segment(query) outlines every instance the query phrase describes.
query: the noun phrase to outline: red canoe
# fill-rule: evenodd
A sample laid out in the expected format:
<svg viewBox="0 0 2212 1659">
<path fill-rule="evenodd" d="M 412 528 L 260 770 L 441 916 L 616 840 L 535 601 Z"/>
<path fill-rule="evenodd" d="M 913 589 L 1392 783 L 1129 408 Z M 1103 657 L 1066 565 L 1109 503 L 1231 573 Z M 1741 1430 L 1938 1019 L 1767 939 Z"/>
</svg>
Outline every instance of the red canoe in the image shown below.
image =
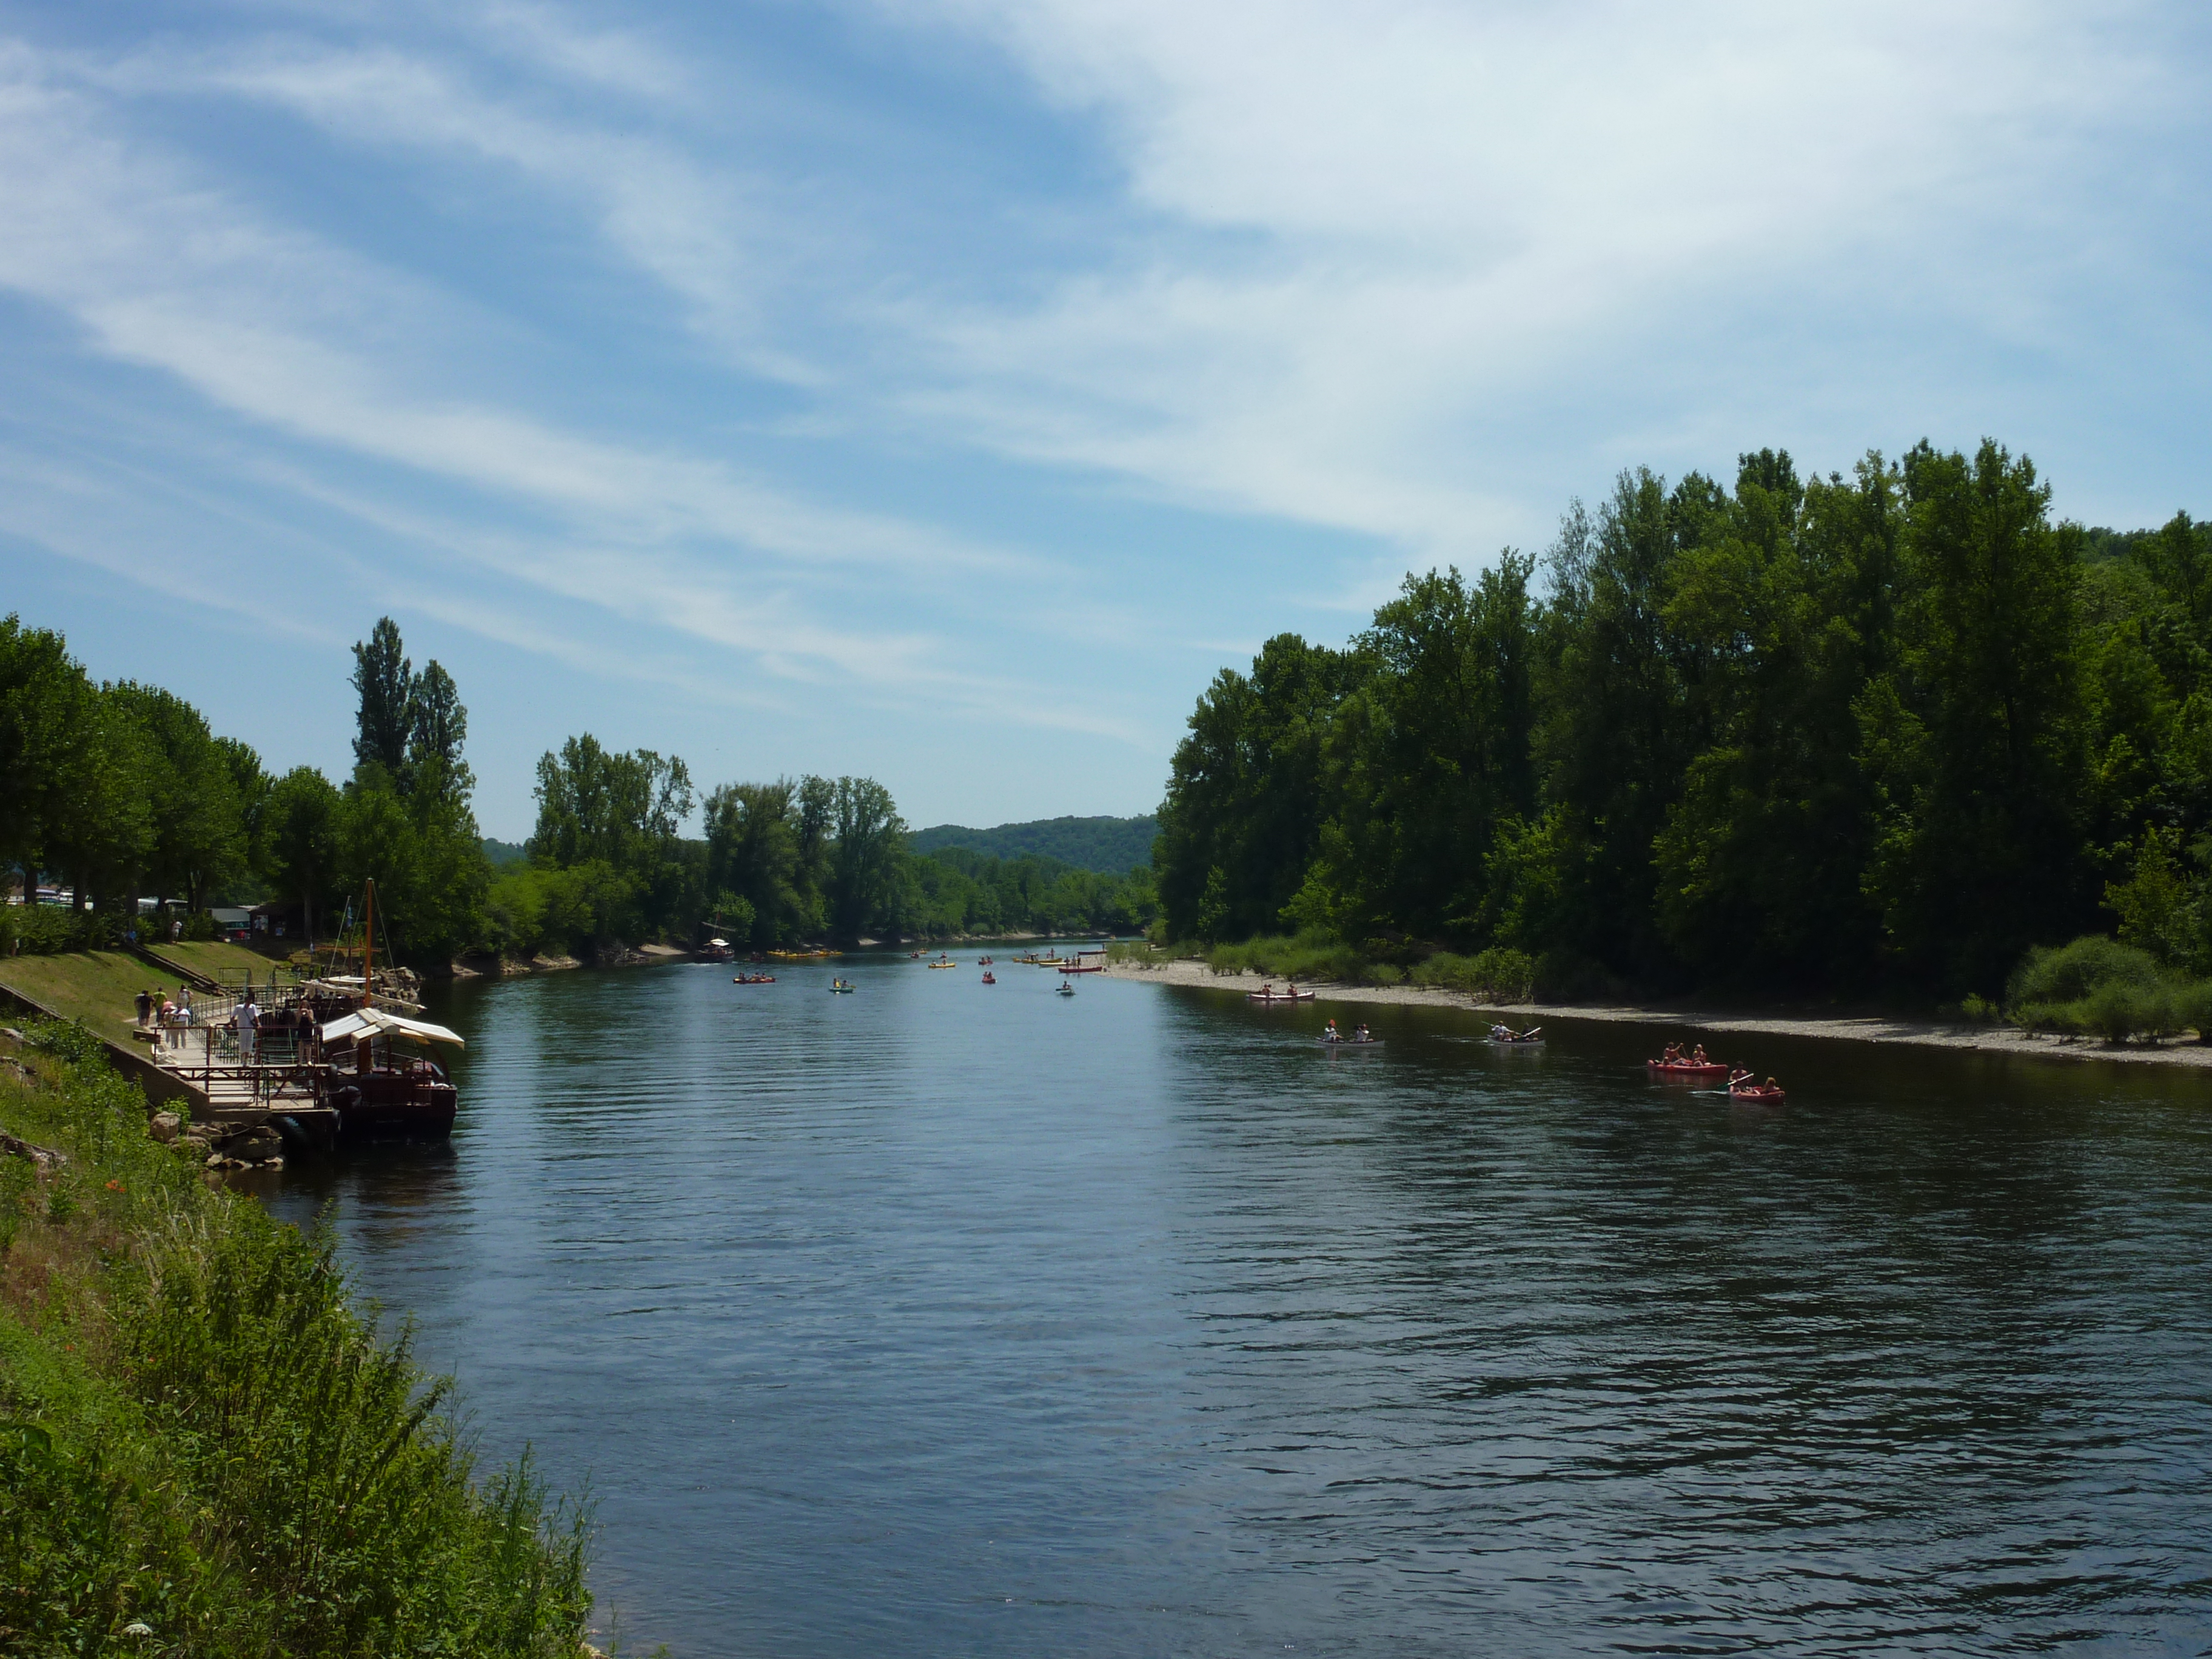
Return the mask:
<svg viewBox="0 0 2212 1659">
<path fill-rule="evenodd" d="M 1780 1103 L 1786 1099 L 1786 1092 L 1780 1086 L 1747 1085 L 1731 1087 L 1729 1092 L 1731 1099 L 1753 1103 Z"/>
<path fill-rule="evenodd" d="M 1727 1076 L 1731 1068 L 1723 1063 L 1709 1063 L 1702 1065 L 1687 1062 L 1671 1062 L 1647 1060 L 1647 1069 L 1656 1075 L 1689 1079 Z"/>
</svg>

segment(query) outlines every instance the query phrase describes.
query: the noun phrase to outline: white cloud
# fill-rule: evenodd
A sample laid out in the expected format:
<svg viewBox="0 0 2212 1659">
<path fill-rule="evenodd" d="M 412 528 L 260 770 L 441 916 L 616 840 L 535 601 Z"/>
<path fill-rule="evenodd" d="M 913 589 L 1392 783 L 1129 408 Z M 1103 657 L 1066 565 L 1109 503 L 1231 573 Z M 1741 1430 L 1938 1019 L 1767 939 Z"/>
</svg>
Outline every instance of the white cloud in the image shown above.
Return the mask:
<svg viewBox="0 0 2212 1659">
<path fill-rule="evenodd" d="M 1737 1 L 1694 6 L 1229 3 L 1195 9 L 1155 0 L 944 0 L 934 16 L 1000 43 L 1052 103 L 1098 125 L 1123 169 L 1132 218 L 1118 258 L 1067 278 L 1040 305 L 909 318 L 939 352 L 913 404 L 1012 453 L 1114 470 L 1176 497 L 1371 532 L 1435 556 L 1458 556 L 1534 523 L 1513 440 L 1579 378 L 1589 385 L 1581 431 L 1545 426 L 1549 449 L 1599 456 L 1643 422 L 1638 404 L 1712 404 L 1697 352 L 1773 307 L 1796 307 L 1796 343 L 1860 335 L 1859 377 L 1900 311 L 1937 330 L 2045 341 L 2077 316 L 2084 246 L 2098 246 L 2114 306 L 2155 281 L 2156 251 L 2128 220 L 2145 137 L 2182 123 L 2192 80 L 2171 9 L 1908 3 L 1785 8 Z M 1747 329 L 1729 370 L 1758 384 L 1749 401 L 1795 412 L 1821 401 L 1786 362 L 1759 362 Z"/>
<path fill-rule="evenodd" d="M 544 517 L 545 549 L 511 560 L 512 569 L 572 597 L 634 612 L 655 593 L 664 621 L 695 632 L 718 617 L 707 635 L 792 673 L 813 662 L 867 678 L 906 672 L 928 642 L 808 622 L 794 603 L 758 595 L 817 578 L 825 568 L 860 567 L 896 586 L 976 577 L 1057 579 L 1035 558 L 898 518 L 823 506 L 748 477 L 724 463 L 580 436 L 450 387 L 477 318 L 446 296 L 301 233 L 279 228 L 159 152 L 131 143 L 92 95 L 72 88 L 20 46 L 0 56 L 0 283 L 75 316 L 106 356 L 169 374 L 220 406 L 278 431 L 504 497 Z M 560 549 L 585 544 L 613 550 L 585 559 Z"/>
</svg>

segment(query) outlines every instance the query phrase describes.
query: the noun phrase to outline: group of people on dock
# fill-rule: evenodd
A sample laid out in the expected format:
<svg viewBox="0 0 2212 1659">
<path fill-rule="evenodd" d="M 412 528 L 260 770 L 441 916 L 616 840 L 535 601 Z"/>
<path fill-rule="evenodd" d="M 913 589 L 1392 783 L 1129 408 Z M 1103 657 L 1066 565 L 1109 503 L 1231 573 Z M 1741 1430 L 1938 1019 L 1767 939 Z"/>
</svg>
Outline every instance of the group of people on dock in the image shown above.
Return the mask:
<svg viewBox="0 0 2212 1659">
<path fill-rule="evenodd" d="M 304 1002 L 291 1008 L 264 1011 L 258 1005 L 249 985 L 218 1028 L 234 1032 L 240 1060 L 254 1061 L 264 1035 L 289 1038 L 296 1060 L 309 1060 L 319 1030 L 313 1009 Z M 134 998 L 137 1026 L 160 1031 L 162 1047 L 175 1050 L 185 1047 L 190 1032 L 202 1025 L 190 985 L 179 985 L 173 998 L 160 988 L 139 991 Z"/>
<path fill-rule="evenodd" d="M 155 1028 L 162 1032 L 164 1047 L 181 1048 L 185 1034 L 198 1021 L 190 986 L 179 985 L 173 998 L 160 988 L 143 989 L 135 997 L 137 1024 L 140 1029 Z"/>
</svg>

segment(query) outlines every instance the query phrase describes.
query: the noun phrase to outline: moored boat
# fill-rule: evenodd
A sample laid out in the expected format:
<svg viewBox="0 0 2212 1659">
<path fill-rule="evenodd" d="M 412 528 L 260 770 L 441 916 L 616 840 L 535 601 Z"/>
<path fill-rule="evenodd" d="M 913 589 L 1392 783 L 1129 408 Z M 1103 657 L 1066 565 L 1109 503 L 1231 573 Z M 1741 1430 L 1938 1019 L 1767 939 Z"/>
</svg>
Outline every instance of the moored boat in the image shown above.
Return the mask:
<svg viewBox="0 0 2212 1659">
<path fill-rule="evenodd" d="M 396 1135 L 449 1137 L 458 1109 L 458 1091 L 445 1067 L 434 1055 L 433 1046 L 466 1047 L 463 1039 L 448 1028 L 377 1006 L 375 889 L 373 879 L 364 884 L 359 999 L 319 1018 L 315 1028 L 319 1059 L 305 1069 L 317 1103 L 334 1111 L 337 1136 L 346 1139 Z"/>
<path fill-rule="evenodd" d="M 319 1027 L 319 1036 L 325 1061 L 315 1075 L 317 1102 L 336 1110 L 339 1135 L 349 1138 L 398 1135 L 448 1137 L 458 1110 L 458 1092 L 444 1066 L 432 1055 L 430 1044 L 465 1047 L 464 1040 L 447 1027 L 394 1014 L 370 1004 Z"/>
<path fill-rule="evenodd" d="M 764 974 L 742 974 L 733 976 L 733 983 L 745 985 L 775 983 L 775 975 Z"/>
</svg>

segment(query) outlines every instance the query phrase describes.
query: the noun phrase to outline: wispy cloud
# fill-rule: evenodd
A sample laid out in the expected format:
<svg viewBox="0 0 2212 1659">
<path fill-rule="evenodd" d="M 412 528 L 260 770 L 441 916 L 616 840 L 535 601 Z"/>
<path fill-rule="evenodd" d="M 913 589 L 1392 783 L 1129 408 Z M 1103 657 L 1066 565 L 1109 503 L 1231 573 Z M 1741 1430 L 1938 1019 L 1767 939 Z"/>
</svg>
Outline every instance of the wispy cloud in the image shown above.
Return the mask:
<svg viewBox="0 0 2212 1659">
<path fill-rule="evenodd" d="M 1635 430 L 1667 385 L 1707 399 L 1715 346 L 1770 413 L 1825 421 L 1821 388 L 1760 338 L 1776 307 L 1802 308 L 1791 331 L 1811 338 L 1905 323 L 2002 339 L 2048 338 L 2054 313 L 2078 300 L 2087 228 L 2115 288 L 2153 304 L 2142 273 L 2174 256 L 2131 214 L 2147 186 L 2135 155 L 2146 136 L 2187 118 L 2199 27 L 2164 7 L 2075 8 L 1896 3 L 1846 8 L 1559 6 L 1223 4 L 1197 12 L 1159 0 L 946 0 L 933 15 L 999 43 L 1054 103 L 1109 132 L 1138 227 L 1111 267 L 1071 276 L 1036 307 L 957 309 L 914 321 L 940 349 L 912 404 L 1012 454 L 1109 469 L 1182 498 L 1369 532 L 1436 555 L 1525 526 L 1516 428 L 1599 454 Z M 1927 390 L 1908 362 L 1899 381 Z"/>
</svg>

